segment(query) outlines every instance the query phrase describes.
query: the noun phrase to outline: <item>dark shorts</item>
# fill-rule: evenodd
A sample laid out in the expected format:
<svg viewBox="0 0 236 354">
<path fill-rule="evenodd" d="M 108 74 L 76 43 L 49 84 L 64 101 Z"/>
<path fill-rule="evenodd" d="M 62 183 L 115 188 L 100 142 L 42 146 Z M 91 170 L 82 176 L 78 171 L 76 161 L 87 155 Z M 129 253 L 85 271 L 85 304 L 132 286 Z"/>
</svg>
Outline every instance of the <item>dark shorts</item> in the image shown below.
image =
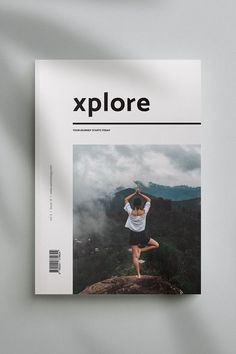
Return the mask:
<svg viewBox="0 0 236 354">
<path fill-rule="evenodd" d="M 135 232 L 130 230 L 129 243 L 130 246 L 136 245 L 140 247 L 138 248 L 142 248 L 145 247 L 148 243 L 150 239 L 151 238 L 147 236 L 145 230 L 140 232 Z"/>
</svg>

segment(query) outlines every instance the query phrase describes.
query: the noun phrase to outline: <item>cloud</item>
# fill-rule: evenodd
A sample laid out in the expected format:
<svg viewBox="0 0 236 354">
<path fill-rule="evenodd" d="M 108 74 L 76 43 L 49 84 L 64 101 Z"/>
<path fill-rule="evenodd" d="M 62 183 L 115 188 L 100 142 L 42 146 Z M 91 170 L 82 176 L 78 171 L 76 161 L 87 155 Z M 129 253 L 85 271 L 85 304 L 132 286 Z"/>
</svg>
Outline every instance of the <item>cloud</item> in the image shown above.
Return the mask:
<svg viewBox="0 0 236 354">
<path fill-rule="evenodd" d="M 74 217 L 74 230 L 77 235 L 83 234 L 83 232 L 101 232 L 106 222 L 105 212 L 102 205 L 97 205 L 99 198 L 112 195 L 119 186 L 126 188 L 131 187 L 135 188 L 135 179 L 145 184 L 151 182 L 170 186 L 186 184 L 192 186 L 200 186 L 200 145 L 74 145 L 73 156 L 73 179 Z"/>
<path fill-rule="evenodd" d="M 176 185 L 185 184 L 192 186 L 200 186 L 200 145 L 75 145 L 73 158 L 74 166 L 74 194 L 79 203 L 85 200 L 95 199 L 111 193 L 118 187 L 122 186 L 125 188 L 134 186 L 133 181 L 138 180 L 146 184 L 150 182 L 172 186 Z"/>
<path fill-rule="evenodd" d="M 158 148 L 164 153 L 162 154 L 166 155 L 170 160 L 170 161 L 176 168 L 186 172 L 192 171 L 196 169 L 200 169 L 201 160 L 200 157 L 200 151 L 198 147 L 196 146 L 178 146 L 174 145 L 176 146 L 167 146 Z"/>
<path fill-rule="evenodd" d="M 107 218 L 103 205 L 98 201 L 88 200 L 80 205 L 80 207 L 76 206 L 74 209 L 73 228 L 74 226 L 74 237 L 91 234 L 98 233 L 102 234 L 102 233 L 106 226 L 106 222 Z"/>
</svg>

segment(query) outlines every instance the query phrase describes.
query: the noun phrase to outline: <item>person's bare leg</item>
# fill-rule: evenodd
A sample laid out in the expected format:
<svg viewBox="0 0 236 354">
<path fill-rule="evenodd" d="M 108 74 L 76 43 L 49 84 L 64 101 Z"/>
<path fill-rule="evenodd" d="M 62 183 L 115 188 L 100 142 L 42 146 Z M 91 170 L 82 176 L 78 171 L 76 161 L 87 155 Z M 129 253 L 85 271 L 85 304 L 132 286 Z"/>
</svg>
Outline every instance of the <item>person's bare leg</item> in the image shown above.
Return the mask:
<svg viewBox="0 0 236 354">
<path fill-rule="evenodd" d="M 138 246 L 137 250 L 138 254 L 138 259 L 139 259 L 141 254 L 141 250 Z"/>
<path fill-rule="evenodd" d="M 153 239 L 151 238 L 148 243 L 147 246 L 146 246 L 143 248 L 141 248 L 141 252 L 145 252 L 155 249 L 159 248 L 159 243 Z"/>
<path fill-rule="evenodd" d="M 132 258 L 133 264 L 135 268 L 137 273 L 137 277 L 140 278 L 141 276 L 140 271 L 140 267 L 139 260 L 140 252 L 138 246 L 132 246 Z"/>
</svg>

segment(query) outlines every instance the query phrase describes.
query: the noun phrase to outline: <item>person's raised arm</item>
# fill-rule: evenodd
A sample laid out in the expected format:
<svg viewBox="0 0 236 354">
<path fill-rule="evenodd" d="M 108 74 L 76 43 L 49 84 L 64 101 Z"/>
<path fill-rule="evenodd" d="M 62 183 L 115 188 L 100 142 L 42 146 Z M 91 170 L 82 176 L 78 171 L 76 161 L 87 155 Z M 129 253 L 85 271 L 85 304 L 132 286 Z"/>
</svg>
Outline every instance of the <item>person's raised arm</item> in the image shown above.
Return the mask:
<svg viewBox="0 0 236 354">
<path fill-rule="evenodd" d="M 140 192 L 138 194 L 144 198 L 147 202 L 151 202 L 151 199 L 145 195 Z"/>
<path fill-rule="evenodd" d="M 137 191 L 135 191 L 135 192 L 126 197 L 125 196 L 124 203 L 127 204 L 131 198 L 135 195 L 136 195 Z"/>
</svg>

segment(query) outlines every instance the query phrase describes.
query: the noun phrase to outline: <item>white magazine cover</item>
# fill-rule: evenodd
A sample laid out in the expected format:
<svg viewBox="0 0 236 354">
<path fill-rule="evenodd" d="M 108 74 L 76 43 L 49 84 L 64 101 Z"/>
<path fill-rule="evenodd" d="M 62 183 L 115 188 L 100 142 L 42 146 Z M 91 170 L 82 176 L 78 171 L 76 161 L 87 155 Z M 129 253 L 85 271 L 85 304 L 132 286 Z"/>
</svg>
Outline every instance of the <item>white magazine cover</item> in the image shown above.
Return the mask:
<svg viewBox="0 0 236 354">
<path fill-rule="evenodd" d="M 105 294 L 201 294 L 201 64 L 199 60 L 37 60 L 35 64 L 35 132 L 36 136 L 35 157 L 35 294 L 71 294 L 80 295 Z"/>
</svg>

